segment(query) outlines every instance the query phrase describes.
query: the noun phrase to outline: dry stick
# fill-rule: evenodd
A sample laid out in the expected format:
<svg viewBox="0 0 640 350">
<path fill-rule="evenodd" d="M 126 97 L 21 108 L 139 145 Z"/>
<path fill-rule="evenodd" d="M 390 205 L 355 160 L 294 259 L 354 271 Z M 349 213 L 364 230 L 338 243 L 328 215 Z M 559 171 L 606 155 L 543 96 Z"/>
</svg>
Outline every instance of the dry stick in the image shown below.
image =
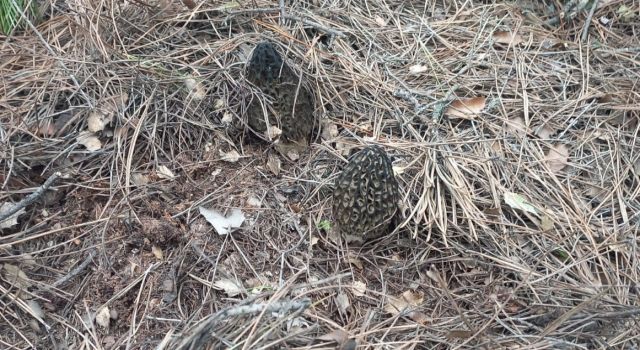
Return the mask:
<svg viewBox="0 0 640 350">
<path fill-rule="evenodd" d="M 252 13 L 279 13 L 282 18 L 291 20 L 298 21 L 334 36 L 345 37 L 347 36 L 343 32 L 329 28 L 320 24 L 316 22 L 305 19 L 304 18 L 289 14 L 285 14 L 284 7 L 280 7 L 276 8 L 262 8 L 245 10 L 235 11 L 230 11 L 229 14 L 234 15 Z"/>
<path fill-rule="evenodd" d="M 45 191 L 49 188 L 56 179 L 61 176 L 61 172 L 56 172 L 47 179 L 43 185 L 38 188 L 35 192 L 26 197 L 7 211 L 1 214 L 0 215 L 0 223 L 6 220 L 21 209 L 31 204 L 38 198 L 43 195 Z"/>
<path fill-rule="evenodd" d="M 269 313 L 278 311 L 283 313 L 287 313 L 291 310 L 303 310 L 307 308 L 311 305 L 311 300 L 307 298 L 300 300 L 294 300 L 274 302 L 268 304 L 262 303 L 232 307 L 224 309 L 215 314 L 209 316 L 194 328 L 187 331 L 191 334 L 178 344 L 174 349 L 191 349 L 195 346 L 201 346 L 207 343 L 212 335 L 211 330 L 216 323 L 222 320 L 235 316 L 260 313 L 264 311 L 271 312 Z"/>
<path fill-rule="evenodd" d="M 592 7 L 589 13 L 584 26 L 581 37 L 582 42 L 586 42 L 588 36 L 588 32 L 592 18 L 594 14 L 598 4 L 598 0 L 594 0 Z"/>
<path fill-rule="evenodd" d="M 289 15 L 285 15 L 285 18 L 288 19 L 301 22 L 304 24 L 311 26 L 317 29 L 325 32 L 331 35 L 342 37 L 346 37 L 346 35 L 340 31 L 335 30 L 327 27 L 315 22 L 296 16 L 288 14 Z"/>
<path fill-rule="evenodd" d="M 51 287 L 56 288 L 61 285 L 72 279 L 79 274 L 86 268 L 96 255 L 97 251 L 93 249 L 82 263 L 72 270 L 66 275 L 52 283 Z"/>
</svg>

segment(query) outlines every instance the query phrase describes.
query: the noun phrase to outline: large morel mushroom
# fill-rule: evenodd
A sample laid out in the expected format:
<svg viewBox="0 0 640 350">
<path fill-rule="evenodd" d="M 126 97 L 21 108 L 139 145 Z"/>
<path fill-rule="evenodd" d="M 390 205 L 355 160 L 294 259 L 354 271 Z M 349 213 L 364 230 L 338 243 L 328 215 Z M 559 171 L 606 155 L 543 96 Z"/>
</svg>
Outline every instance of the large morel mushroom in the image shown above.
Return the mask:
<svg viewBox="0 0 640 350">
<path fill-rule="evenodd" d="M 394 175 L 391 162 L 385 151 L 381 147 L 373 145 L 365 148 L 353 155 L 336 182 L 333 195 L 333 213 L 340 232 L 344 235 L 364 240 L 375 238 L 388 232 L 389 225 L 398 210 L 399 188 Z"/>
<path fill-rule="evenodd" d="M 258 44 L 253 51 L 248 63 L 246 74 L 247 80 L 262 91 L 273 104 L 264 106 L 258 98 L 254 96 L 247 110 L 247 120 L 250 127 L 258 133 L 264 133 L 267 129 L 267 124 L 278 127 L 282 132 L 283 142 L 288 143 L 308 144 L 314 125 L 314 103 L 312 95 L 292 69 L 286 63 L 271 43 L 265 41 Z"/>
</svg>

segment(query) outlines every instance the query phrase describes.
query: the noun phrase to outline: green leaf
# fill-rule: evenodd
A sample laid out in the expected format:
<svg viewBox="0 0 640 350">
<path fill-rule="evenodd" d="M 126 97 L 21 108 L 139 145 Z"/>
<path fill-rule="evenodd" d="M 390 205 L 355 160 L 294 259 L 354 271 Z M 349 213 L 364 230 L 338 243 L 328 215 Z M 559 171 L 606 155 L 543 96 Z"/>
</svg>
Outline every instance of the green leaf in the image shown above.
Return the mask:
<svg viewBox="0 0 640 350">
<path fill-rule="evenodd" d="M 328 231 L 331 229 L 331 222 L 328 220 L 322 220 L 317 226 L 318 228 L 323 230 Z"/>
</svg>

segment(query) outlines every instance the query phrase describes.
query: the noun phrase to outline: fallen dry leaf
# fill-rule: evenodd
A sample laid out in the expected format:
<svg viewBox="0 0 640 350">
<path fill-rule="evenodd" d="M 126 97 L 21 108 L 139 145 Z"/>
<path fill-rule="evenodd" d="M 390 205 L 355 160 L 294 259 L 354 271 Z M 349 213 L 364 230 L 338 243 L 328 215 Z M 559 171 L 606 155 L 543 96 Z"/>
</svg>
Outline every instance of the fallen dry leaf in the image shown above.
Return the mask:
<svg viewBox="0 0 640 350">
<path fill-rule="evenodd" d="M 349 338 L 349 334 L 345 331 L 340 329 L 337 329 L 332 331 L 317 338 L 318 340 L 334 342 L 341 344 L 345 343 Z"/>
<path fill-rule="evenodd" d="M 324 140 L 330 140 L 338 136 L 338 134 L 339 134 L 337 125 L 333 123 L 328 120 L 323 120 L 321 138 Z"/>
<path fill-rule="evenodd" d="M 281 162 L 279 158 L 275 155 L 271 153 L 268 156 L 267 164 L 267 168 L 275 175 L 278 176 L 280 172 L 281 166 Z"/>
<path fill-rule="evenodd" d="M 171 170 L 167 167 L 163 165 L 161 165 L 157 167 L 156 172 L 157 176 L 162 179 L 170 179 L 170 180 L 175 178 L 175 176 Z"/>
<path fill-rule="evenodd" d="M 526 127 L 524 118 L 517 116 L 506 121 L 506 130 L 511 133 L 517 135 L 521 136 L 525 136 L 527 132 L 527 127 Z"/>
<path fill-rule="evenodd" d="M 555 132 L 556 131 L 546 126 L 542 126 L 536 131 L 536 135 L 542 139 L 550 139 L 551 135 L 553 135 Z"/>
<path fill-rule="evenodd" d="M 106 329 L 109 327 L 110 320 L 111 318 L 109 308 L 106 306 L 102 308 L 96 313 L 95 319 L 96 323 L 103 328 Z"/>
<path fill-rule="evenodd" d="M 354 281 L 353 285 L 352 286 L 352 291 L 354 295 L 359 297 L 365 295 L 367 288 L 366 284 L 364 282 L 358 281 Z"/>
<path fill-rule="evenodd" d="M 10 264 L 5 263 L 3 266 L 3 275 L 5 280 L 13 286 L 20 289 L 24 289 L 29 288 L 32 284 L 27 276 L 18 266 Z"/>
<path fill-rule="evenodd" d="M 383 27 L 387 25 L 387 21 L 383 19 L 383 18 L 379 16 L 375 16 L 375 20 L 376 24 L 377 24 L 381 27 Z"/>
<path fill-rule="evenodd" d="M 222 160 L 228 162 L 233 163 L 237 162 L 240 158 L 240 154 L 235 150 L 229 150 L 231 151 L 225 153 L 221 149 L 219 152 L 220 155 Z"/>
<path fill-rule="evenodd" d="M 97 136 L 92 133 L 88 131 L 83 131 L 76 137 L 76 141 L 81 145 L 85 147 L 89 151 L 96 151 L 101 149 L 102 145 L 101 141 L 99 140 Z"/>
<path fill-rule="evenodd" d="M 233 209 L 230 214 L 226 217 L 217 211 L 215 210 L 205 208 L 201 206 L 199 209 L 200 213 L 204 216 L 207 221 L 214 226 L 214 228 L 219 235 L 224 235 L 229 234 L 232 230 L 241 226 L 245 219 L 244 213 L 239 209 Z"/>
<path fill-rule="evenodd" d="M 569 149 L 564 145 L 560 144 L 549 149 L 549 152 L 545 156 L 544 161 L 548 164 L 549 168 L 553 173 L 557 173 L 566 167 L 568 161 L 569 153 Z"/>
<path fill-rule="evenodd" d="M 282 130 L 276 126 L 271 126 L 265 131 L 265 135 L 268 140 L 275 140 L 279 138 L 282 133 Z"/>
<path fill-rule="evenodd" d="M 508 192 L 504 192 L 504 199 L 505 203 L 511 207 L 511 208 L 520 210 L 534 214 L 538 214 L 538 210 L 521 195 L 516 193 Z"/>
<path fill-rule="evenodd" d="M 484 108 L 486 103 L 486 97 L 474 97 L 474 98 L 454 100 L 449 106 L 444 113 L 451 117 L 465 119 L 473 119 L 479 115 Z"/>
<path fill-rule="evenodd" d="M 152 247 L 151 249 L 154 256 L 159 260 L 163 260 L 164 256 L 162 249 L 156 246 L 157 245 L 152 245 Z"/>
<path fill-rule="evenodd" d="M 338 307 L 339 311 L 343 314 L 345 314 L 348 308 L 351 306 L 349 298 L 345 293 L 340 293 L 336 296 L 335 300 L 336 304 Z"/>
<path fill-rule="evenodd" d="M 401 296 L 397 297 L 391 296 L 387 297 L 387 302 L 383 309 L 389 314 L 396 315 L 408 308 L 413 307 L 419 306 L 424 300 L 424 294 L 408 290 L 403 292 Z"/>
<path fill-rule="evenodd" d="M 410 67 L 409 68 L 409 72 L 412 74 L 418 74 L 426 72 L 428 69 L 428 67 L 423 65 L 422 65 L 417 64 Z"/>
<path fill-rule="evenodd" d="M 242 286 L 239 282 L 228 279 L 221 279 L 213 282 L 213 288 L 224 291 L 230 298 L 244 292 L 244 288 Z"/>
<path fill-rule="evenodd" d="M 516 45 L 521 43 L 523 42 L 523 38 L 518 34 L 514 34 L 508 31 L 495 31 L 493 34 L 493 38 L 495 42 L 500 43 L 512 45 Z"/>
<path fill-rule="evenodd" d="M 184 82 L 191 97 L 196 100 L 201 100 L 205 98 L 206 96 L 206 92 L 201 82 L 197 80 L 194 78 L 187 78 Z"/>
</svg>

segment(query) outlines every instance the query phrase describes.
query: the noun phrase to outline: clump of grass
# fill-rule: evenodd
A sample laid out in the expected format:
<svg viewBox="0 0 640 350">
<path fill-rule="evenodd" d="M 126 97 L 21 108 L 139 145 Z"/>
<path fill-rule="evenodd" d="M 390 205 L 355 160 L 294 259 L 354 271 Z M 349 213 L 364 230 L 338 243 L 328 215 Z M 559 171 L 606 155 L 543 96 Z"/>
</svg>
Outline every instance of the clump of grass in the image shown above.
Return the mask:
<svg viewBox="0 0 640 350">
<path fill-rule="evenodd" d="M 7 35 L 11 33 L 16 29 L 24 28 L 25 23 L 21 13 L 25 13 L 29 20 L 33 19 L 37 17 L 37 8 L 36 3 L 32 0 L 0 0 L 0 30 L 3 34 Z"/>
</svg>

